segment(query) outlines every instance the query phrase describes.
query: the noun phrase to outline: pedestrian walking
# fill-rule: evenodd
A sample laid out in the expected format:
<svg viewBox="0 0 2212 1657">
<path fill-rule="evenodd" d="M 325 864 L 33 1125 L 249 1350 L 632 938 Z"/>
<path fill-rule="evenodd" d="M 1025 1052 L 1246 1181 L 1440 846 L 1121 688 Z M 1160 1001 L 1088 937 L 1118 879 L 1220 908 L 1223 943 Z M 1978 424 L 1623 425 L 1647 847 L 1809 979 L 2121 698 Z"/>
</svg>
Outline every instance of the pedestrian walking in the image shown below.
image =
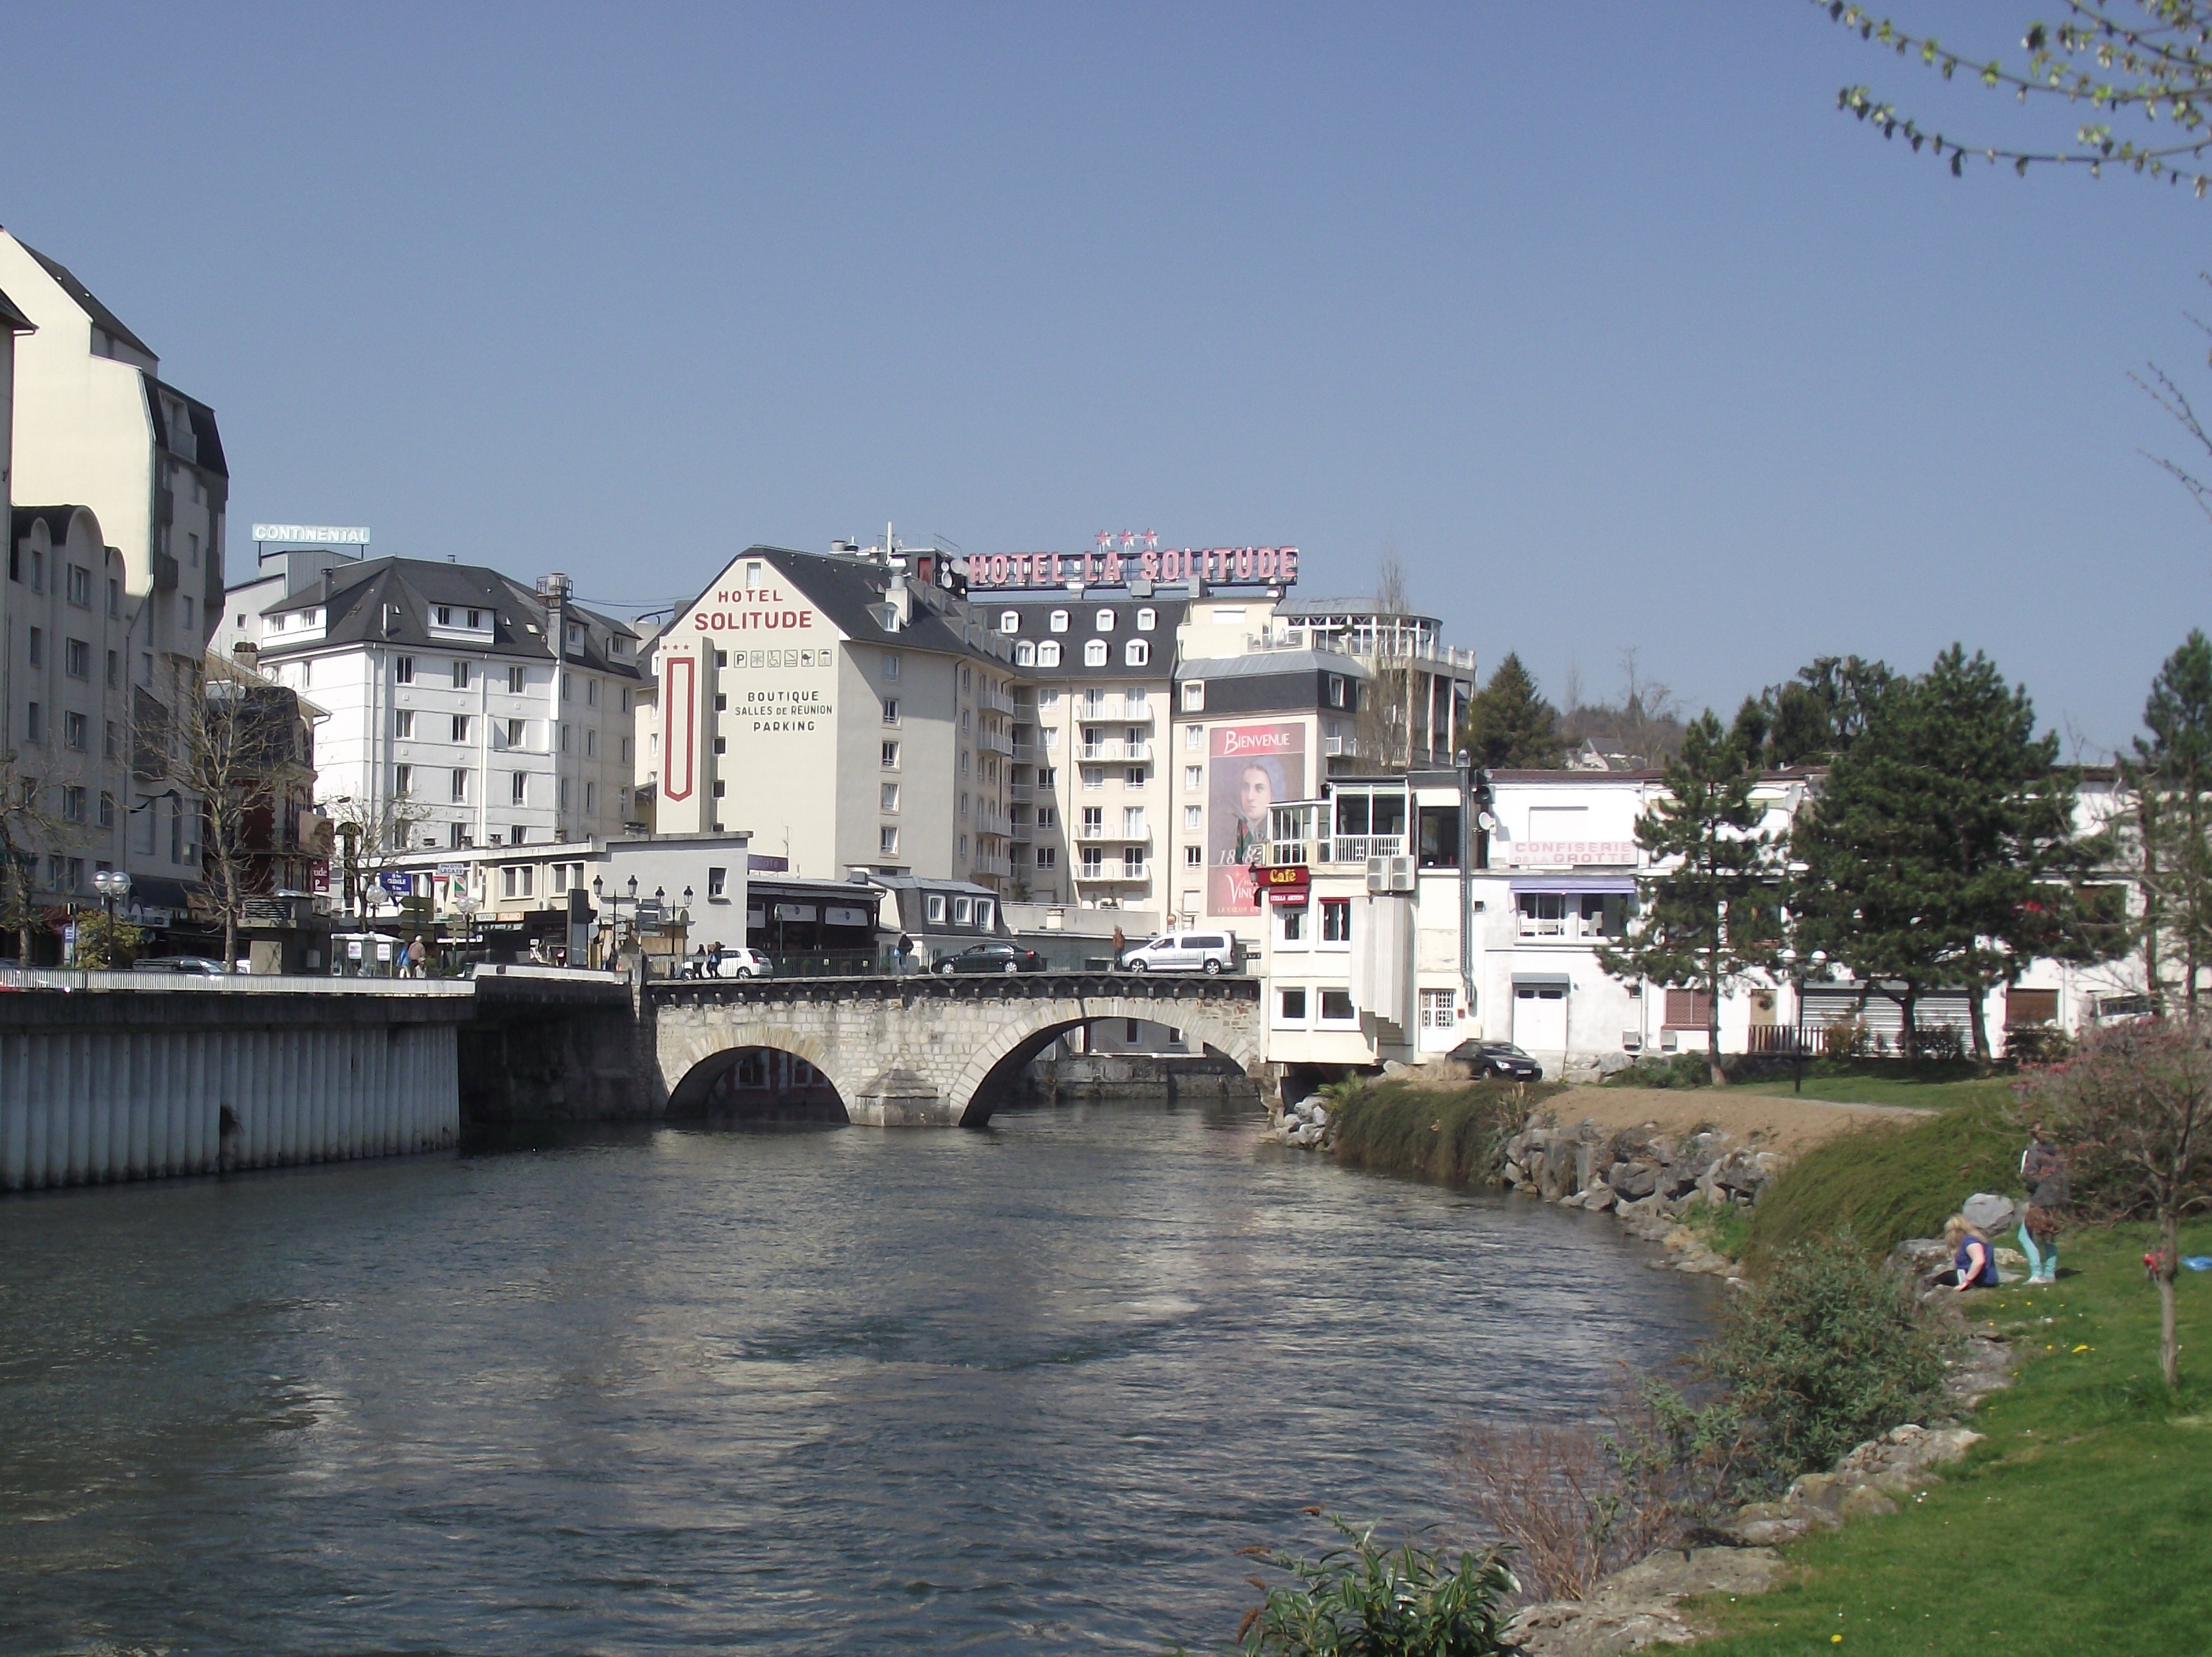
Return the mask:
<svg viewBox="0 0 2212 1657">
<path fill-rule="evenodd" d="M 912 973 L 914 944 L 909 935 L 901 932 L 896 945 L 896 951 L 900 975 L 908 975 Z"/>
<path fill-rule="evenodd" d="M 1112 968 L 1117 970 L 1121 966 L 1126 947 L 1126 938 L 1123 931 L 1117 922 L 1111 935 Z"/>
<path fill-rule="evenodd" d="M 424 936 L 418 932 L 408 946 L 405 954 L 407 976 L 418 979 L 425 977 L 428 950 Z"/>
<path fill-rule="evenodd" d="M 721 975 L 721 968 L 723 955 L 723 944 L 717 939 L 709 945 L 707 956 L 708 976 L 719 979 Z"/>
<path fill-rule="evenodd" d="M 2030 1267 L 2028 1283 L 2055 1284 L 2058 1257 L 2057 1237 L 2069 1198 L 2066 1161 L 2039 1122 L 2031 1126 L 2031 1142 L 2021 1157 L 2021 1176 L 2028 1200 L 2019 1231 L 2019 1240 Z"/>
</svg>

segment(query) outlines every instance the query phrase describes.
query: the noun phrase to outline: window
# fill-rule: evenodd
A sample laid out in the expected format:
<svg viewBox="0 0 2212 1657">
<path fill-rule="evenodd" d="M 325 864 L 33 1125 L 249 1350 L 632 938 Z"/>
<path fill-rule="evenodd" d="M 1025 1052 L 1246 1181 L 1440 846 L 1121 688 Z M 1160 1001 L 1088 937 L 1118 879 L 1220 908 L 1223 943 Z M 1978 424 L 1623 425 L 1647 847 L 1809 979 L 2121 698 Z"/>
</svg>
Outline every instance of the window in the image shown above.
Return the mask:
<svg viewBox="0 0 2212 1657">
<path fill-rule="evenodd" d="M 520 750 L 526 744 L 526 722 L 520 719 L 507 719 L 504 725 L 506 746 L 511 750 Z"/>
<path fill-rule="evenodd" d="M 1036 658 L 1036 665 L 1042 667 L 1057 667 L 1061 665 L 1062 651 L 1060 644 L 1055 640 L 1045 640 L 1037 645 Z"/>
<path fill-rule="evenodd" d="M 518 665 L 510 665 L 507 670 L 507 687 L 509 694 L 521 694 L 526 687 L 526 668 Z"/>
<path fill-rule="evenodd" d="M 471 715 L 457 714 L 451 717 L 451 741 L 459 744 L 466 744 L 471 738 Z"/>
<path fill-rule="evenodd" d="M 189 596 L 181 598 L 180 605 L 183 628 L 188 631 L 195 628 L 194 615 L 194 599 Z"/>
<path fill-rule="evenodd" d="M 572 677 L 562 678 L 561 684 L 560 700 L 564 702 L 572 701 L 574 698 L 575 680 Z"/>
<path fill-rule="evenodd" d="M 584 810 L 586 816 L 596 815 L 596 781 L 587 780 L 584 786 Z"/>
<path fill-rule="evenodd" d="M 1143 879 L 1145 856 L 1142 847 L 1131 846 L 1122 848 L 1122 878 L 1128 880 Z"/>
<path fill-rule="evenodd" d="M 970 731 L 972 725 L 972 710 L 962 709 L 960 718 L 960 730 L 963 737 Z"/>
<path fill-rule="evenodd" d="M 72 750 L 82 752 L 88 750 L 89 738 L 89 720 L 87 715 L 76 712 L 67 712 L 64 716 L 64 731 L 66 745 Z"/>
<path fill-rule="evenodd" d="M 955 897 L 953 907 L 953 924 L 962 926 L 971 925 L 973 918 L 971 900 L 965 896 Z"/>
<path fill-rule="evenodd" d="M 960 680 L 960 688 L 963 695 L 972 691 L 972 668 L 963 665 L 961 671 Z"/>
<path fill-rule="evenodd" d="M 1305 913 L 1302 908 L 1285 907 L 1277 910 L 1279 938 L 1285 943 L 1300 943 L 1304 941 Z"/>
<path fill-rule="evenodd" d="M 1055 634 L 1067 631 L 1070 624 L 1070 613 L 1065 609 L 1056 609 L 1050 612 L 1048 622 L 1049 629 Z"/>
<path fill-rule="evenodd" d="M 103 751 L 105 759 L 112 762 L 119 759 L 120 740 L 120 727 L 115 721 L 106 721 L 105 725 Z"/>
<path fill-rule="evenodd" d="M 112 829 L 115 822 L 116 806 L 115 796 L 111 792 L 103 791 L 100 796 L 99 807 L 99 826 L 105 829 Z"/>
<path fill-rule="evenodd" d="M 27 636 L 27 659 L 29 666 L 35 668 L 42 666 L 45 659 L 44 634 L 42 628 L 34 626 L 28 628 Z"/>
<path fill-rule="evenodd" d="M 435 623 L 441 627 L 451 627 L 453 612 L 449 606 L 437 606 L 434 610 Z"/>
<path fill-rule="evenodd" d="M 70 677 L 81 679 L 89 679 L 91 657 L 88 641 L 67 638 L 64 646 L 64 671 Z"/>
<path fill-rule="evenodd" d="M 884 783 L 880 788 L 880 810 L 896 813 L 900 808 L 900 786 L 895 783 Z"/>
<path fill-rule="evenodd" d="M 633 711 L 633 690 L 626 687 L 621 690 L 619 705 L 621 713 L 629 713 Z"/>
<path fill-rule="evenodd" d="M 1456 989 L 1424 989 L 1419 992 L 1419 1029 L 1448 1032 L 1455 1026 L 1457 995 Z"/>
<path fill-rule="evenodd" d="M 402 798 L 411 796 L 412 792 L 412 766 L 406 764 L 398 764 L 394 767 L 394 793 Z"/>
<path fill-rule="evenodd" d="M 90 608 L 91 580 L 88 568 L 70 565 L 67 572 L 67 599 L 70 604 L 82 608 Z"/>
<path fill-rule="evenodd" d="M 1143 838 L 1146 834 L 1146 813 L 1142 806 L 1128 806 L 1123 810 L 1122 829 L 1124 836 L 1129 838 Z"/>
<path fill-rule="evenodd" d="M 1036 866 L 1040 869 L 1052 869 L 1057 866 L 1057 848 L 1047 846 L 1036 847 Z"/>
<path fill-rule="evenodd" d="M 572 751 L 573 727 L 565 722 L 559 725 L 559 744 L 560 751 L 565 754 Z"/>
<path fill-rule="evenodd" d="M 1711 997 L 1707 992 L 1682 989 L 1668 989 L 1665 997 L 1663 1028 L 1673 1029 L 1705 1029 L 1710 1023 Z"/>
<path fill-rule="evenodd" d="M 1182 826 L 1185 831 L 1194 833 L 1202 829 L 1202 807 L 1196 804 L 1186 804 L 1182 810 Z"/>
<path fill-rule="evenodd" d="M 897 725 L 900 721 L 900 709 L 898 699 L 886 696 L 881 702 L 882 722 L 887 725 Z"/>
<path fill-rule="evenodd" d="M 470 772 L 464 768 L 456 768 L 450 773 L 450 798 L 453 803 L 460 804 L 467 802 Z"/>
<path fill-rule="evenodd" d="M 713 784 L 712 797 L 719 800 L 726 797 L 726 782 L 723 780 L 718 780 Z"/>
<path fill-rule="evenodd" d="M 713 751 L 719 756 L 727 754 L 727 737 L 718 736 L 713 739 Z"/>
<path fill-rule="evenodd" d="M 1115 615 L 1112 609 L 1101 607 L 1095 614 L 1095 630 L 1102 634 L 1115 630 Z"/>
<path fill-rule="evenodd" d="M 1056 710 L 1060 700 L 1060 693 L 1057 688 L 1040 688 L 1036 695 L 1039 709 L 1047 711 Z"/>
<path fill-rule="evenodd" d="M 509 844 L 518 846 L 524 844 L 527 836 L 527 828 L 522 825 L 515 825 L 509 830 L 507 837 Z M 496 836 L 494 843 L 497 843 Z"/>
<path fill-rule="evenodd" d="M 933 925 L 943 925 L 945 920 L 946 904 L 945 896 L 940 894 L 931 894 L 927 898 L 926 917 L 928 923 Z"/>
<path fill-rule="evenodd" d="M 585 733 L 585 756 L 588 758 L 597 757 L 597 728 L 587 728 Z"/>
<path fill-rule="evenodd" d="M 562 811 L 567 811 L 570 802 L 570 779 L 563 777 L 558 780 L 556 791 L 557 808 Z"/>
<path fill-rule="evenodd" d="M 1084 838 L 1088 839 L 1101 837 L 1103 833 L 1103 807 L 1084 807 L 1081 822 L 1081 832 Z"/>
<path fill-rule="evenodd" d="M 398 656 L 393 659 L 393 677 L 396 683 L 413 683 L 415 659 L 410 656 Z"/>
<path fill-rule="evenodd" d="M 1103 877 L 1103 853 L 1101 848 L 1095 847 L 1085 847 L 1081 853 L 1081 876 L 1086 879 L 1096 880 Z"/>
<path fill-rule="evenodd" d="M 532 895 L 534 883 L 534 866 L 525 865 L 503 865 L 501 871 L 501 895 L 507 898 L 526 897 Z"/>
<path fill-rule="evenodd" d="M 510 782 L 510 803 L 516 804 L 526 804 L 527 794 L 527 774 L 523 772 L 511 773 Z"/>
<path fill-rule="evenodd" d="M 1152 607 L 1141 607 L 1136 611 L 1135 624 L 1139 631 L 1148 632 L 1155 629 L 1157 623 L 1157 614 Z"/>
<path fill-rule="evenodd" d="M 1203 866 L 1203 847 L 1193 842 L 1183 847 L 1183 862 L 1185 866 L 1193 868 Z"/>
<path fill-rule="evenodd" d="M 453 664 L 453 683 L 455 689 L 465 689 L 470 687 L 471 681 L 471 665 L 468 661 L 456 659 Z"/>
<path fill-rule="evenodd" d="M 1357 1012 L 1348 990 L 1323 988 L 1320 997 L 1320 1017 L 1324 1022 L 1352 1023 L 1357 1019 Z"/>
<path fill-rule="evenodd" d="M 1279 988 L 1278 994 L 1279 1019 L 1285 1023 L 1303 1024 L 1308 1018 L 1308 992 L 1304 987 L 1285 987 Z"/>
<path fill-rule="evenodd" d="M 891 858 L 898 855 L 898 845 L 899 829 L 895 826 L 884 826 L 879 828 L 879 855 L 885 858 Z"/>
<path fill-rule="evenodd" d="M 1516 895 L 1519 935 L 1522 937 L 1565 937 L 1566 931 L 1565 922 L 1567 899 L 1564 894 L 1552 893 L 1522 892 Z"/>
<path fill-rule="evenodd" d="M 1103 767 L 1085 767 L 1082 770 L 1082 786 L 1086 790 L 1097 790 L 1103 787 Z"/>
<path fill-rule="evenodd" d="M 190 563 L 192 568 L 198 568 L 200 561 L 200 537 L 197 532 L 191 532 L 187 535 Z"/>
<path fill-rule="evenodd" d="M 999 622 L 999 630 L 1002 634 L 1017 634 L 1020 629 L 1020 616 L 1017 610 L 1008 610 L 1001 612 Z"/>
<path fill-rule="evenodd" d="M 1104 666 L 1109 659 L 1109 648 L 1105 641 L 1100 639 L 1093 639 L 1085 642 L 1084 652 L 1084 662 L 1086 666 Z"/>
<path fill-rule="evenodd" d="M 107 687 L 112 689 L 119 687 L 119 653 L 112 650 L 106 652 L 106 663 L 105 681 Z"/>
<path fill-rule="evenodd" d="M 900 744 L 893 740 L 886 740 L 881 744 L 881 766 L 886 769 L 898 769 L 900 762 Z"/>
<path fill-rule="evenodd" d="M 1140 639 L 1132 639 L 1125 644 L 1125 664 L 1135 668 L 1147 665 L 1149 662 L 1149 641 Z"/>
<path fill-rule="evenodd" d="M 43 591 L 44 572 L 44 553 L 34 549 L 31 554 L 29 586 L 35 591 Z"/>
<path fill-rule="evenodd" d="M 1139 789 L 1146 785 L 1148 773 L 1147 768 L 1141 766 L 1125 768 L 1124 779 L 1125 786 Z"/>
<path fill-rule="evenodd" d="M 585 682 L 586 701 L 587 707 L 597 707 L 599 704 L 599 682 L 595 679 L 586 679 Z"/>
<path fill-rule="evenodd" d="M 726 669 L 729 665 L 729 659 L 726 651 L 716 650 L 714 653 L 714 666 L 717 669 Z"/>
<path fill-rule="evenodd" d="M 1201 680 L 1186 680 L 1180 686 L 1182 709 L 1186 712 L 1203 711 L 1205 706 L 1205 682 Z"/>
<path fill-rule="evenodd" d="M 64 786 L 60 791 L 63 816 L 66 821 L 81 823 L 86 821 L 88 810 L 87 790 L 83 786 Z"/>
<path fill-rule="evenodd" d="M 120 584 L 119 579 L 111 577 L 107 582 L 107 614 L 112 618 L 119 618 Z M 241 616 L 240 626 L 245 624 Z"/>
<path fill-rule="evenodd" d="M 1014 647 L 1014 660 L 1017 665 L 1025 666 L 1035 665 L 1036 659 L 1036 645 L 1032 641 L 1024 640 L 1017 642 Z"/>
<path fill-rule="evenodd" d="M 1322 942 L 1348 943 L 1351 936 L 1351 901 L 1347 899 L 1322 899 L 1320 902 Z"/>
<path fill-rule="evenodd" d="M 1040 829 L 1054 828 L 1057 824 L 1057 813 L 1055 806 L 1038 806 L 1036 810 L 1036 824 Z M 1048 782 L 1042 786 L 1050 786 Z"/>
<path fill-rule="evenodd" d="M 625 764 L 631 762 L 633 758 L 633 737 L 625 735 L 620 739 L 619 750 L 619 760 Z"/>
<path fill-rule="evenodd" d="M 1342 708 L 1346 706 L 1346 681 L 1342 676 L 1330 675 L 1326 677 L 1326 695 L 1328 704 L 1333 707 Z"/>
</svg>

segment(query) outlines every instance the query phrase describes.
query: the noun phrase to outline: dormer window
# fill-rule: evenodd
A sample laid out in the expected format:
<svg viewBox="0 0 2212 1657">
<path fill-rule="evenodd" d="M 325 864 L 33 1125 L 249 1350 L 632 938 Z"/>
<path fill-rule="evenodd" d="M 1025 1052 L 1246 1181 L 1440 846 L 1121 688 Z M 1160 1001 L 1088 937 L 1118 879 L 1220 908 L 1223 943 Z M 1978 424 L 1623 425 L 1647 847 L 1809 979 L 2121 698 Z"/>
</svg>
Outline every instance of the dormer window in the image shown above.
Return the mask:
<svg viewBox="0 0 2212 1657">
<path fill-rule="evenodd" d="M 1157 623 L 1157 612 L 1152 607 L 1140 607 L 1136 613 L 1135 624 L 1139 631 L 1148 632 L 1155 629 Z"/>
<path fill-rule="evenodd" d="M 481 630 L 483 627 L 482 610 L 471 609 L 466 611 L 466 626 L 472 630 Z"/>
<path fill-rule="evenodd" d="M 1104 666 L 1108 660 L 1108 646 L 1104 640 L 1094 638 L 1085 644 L 1085 665 L 1088 666 Z"/>
<path fill-rule="evenodd" d="M 999 621 L 999 631 L 1004 634 L 1014 634 L 1020 631 L 1020 618 L 1018 611 L 1009 610 L 1001 613 Z"/>
<path fill-rule="evenodd" d="M 1036 665 L 1042 667 L 1059 667 L 1061 663 L 1062 646 L 1058 640 L 1048 640 L 1041 643 L 1037 647 Z"/>
<path fill-rule="evenodd" d="M 1050 630 L 1055 633 L 1063 633 L 1068 630 L 1070 623 L 1070 613 L 1065 609 L 1055 609 L 1049 614 L 1048 623 Z"/>
<path fill-rule="evenodd" d="M 434 617 L 436 624 L 441 627 L 449 627 L 453 625 L 453 612 L 450 607 L 440 606 L 434 610 Z"/>
<path fill-rule="evenodd" d="M 1035 665 L 1036 656 L 1036 645 L 1030 640 L 1020 640 L 1014 646 L 1014 662 L 1018 666 Z"/>
<path fill-rule="evenodd" d="M 1101 608 L 1096 612 L 1095 627 L 1098 633 L 1108 633 L 1114 630 L 1115 622 L 1115 612 L 1110 608 Z"/>
</svg>

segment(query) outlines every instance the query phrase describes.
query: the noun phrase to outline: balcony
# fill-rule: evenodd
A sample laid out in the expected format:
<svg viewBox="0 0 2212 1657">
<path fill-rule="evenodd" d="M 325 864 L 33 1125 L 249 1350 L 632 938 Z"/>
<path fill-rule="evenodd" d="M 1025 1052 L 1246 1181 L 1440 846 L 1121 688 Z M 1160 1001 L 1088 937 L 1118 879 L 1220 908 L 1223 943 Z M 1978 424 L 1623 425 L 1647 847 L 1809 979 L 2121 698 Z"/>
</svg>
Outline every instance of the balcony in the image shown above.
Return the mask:
<svg viewBox="0 0 2212 1657">
<path fill-rule="evenodd" d="M 1401 857 L 1407 854 L 1405 835 L 1339 835 L 1334 839 L 1332 861 L 1341 863 L 1364 863 L 1368 859 L 1376 857 Z"/>
<path fill-rule="evenodd" d="M 978 875 L 1009 877 L 1012 871 L 1011 859 L 1003 853 L 978 851 L 971 861 L 972 871 Z"/>
<path fill-rule="evenodd" d="M 976 746 L 983 751 L 996 753 L 1011 758 L 1016 752 L 1015 746 L 1008 737 L 994 729 L 987 727 L 977 731 Z"/>
<path fill-rule="evenodd" d="M 1009 750 L 1012 760 L 1018 764 L 1038 764 L 1046 762 L 1046 757 L 1036 744 L 1012 744 Z"/>
<path fill-rule="evenodd" d="M 1017 705 L 1013 698 L 987 684 L 981 689 L 979 699 L 982 707 L 988 710 L 1010 716 L 1017 712 Z"/>
<path fill-rule="evenodd" d="M 1007 784 L 1007 795 L 1010 801 L 1014 803 L 1027 804 L 1036 798 L 1036 792 L 1032 784 L 1025 782 Z"/>
<path fill-rule="evenodd" d="M 1152 756 L 1152 744 L 1146 740 L 1131 741 L 1121 739 L 1087 743 L 1079 750 L 1078 757 L 1082 762 L 1093 763 L 1147 762 Z"/>
<path fill-rule="evenodd" d="M 1143 883 L 1150 878 L 1149 864 L 1131 865 L 1120 862 L 1106 862 L 1095 868 L 1080 865 L 1074 872 L 1077 880 L 1091 883 Z"/>
<path fill-rule="evenodd" d="M 1086 823 L 1079 828 L 1078 838 L 1084 841 L 1096 843 L 1150 844 L 1152 837 L 1149 828 L 1139 828 L 1132 832 L 1125 823 L 1121 832 L 1111 832 L 1104 823 L 1095 826 Z"/>
<path fill-rule="evenodd" d="M 976 830 L 981 834 L 1004 837 L 1007 832 L 1007 819 L 1003 812 L 985 805 L 978 810 L 975 820 Z"/>
</svg>

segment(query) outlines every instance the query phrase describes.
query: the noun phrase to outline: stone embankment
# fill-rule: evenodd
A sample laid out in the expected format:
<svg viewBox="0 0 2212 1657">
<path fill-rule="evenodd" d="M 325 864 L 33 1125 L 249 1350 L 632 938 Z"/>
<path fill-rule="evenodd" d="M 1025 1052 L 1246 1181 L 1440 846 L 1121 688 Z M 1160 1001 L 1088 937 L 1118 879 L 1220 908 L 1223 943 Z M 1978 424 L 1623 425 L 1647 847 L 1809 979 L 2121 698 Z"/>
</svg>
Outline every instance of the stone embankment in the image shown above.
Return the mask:
<svg viewBox="0 0 2212 1657">
<path fill-rule="evenodd" d="M 1777 1153 L 1745 1145 L 1717 1128 L 1678 1137 L 1642 1128 L 1608 1130 L 1589 1118 L 1570 1130 L 1548 1126 L 1539 1118 L 1506 1144 L 1501 1181 L 1510 1187 L 1565 1206 L 1613 1214 L 1634 1234 L 1669 1249 L 1676 1270 L 1735 1278 L 1736 1264 L 1711 1250 L 1684 1221 L 1698 1206 L 1750 1205 L 1784 1165 Z"/>
</svg>

